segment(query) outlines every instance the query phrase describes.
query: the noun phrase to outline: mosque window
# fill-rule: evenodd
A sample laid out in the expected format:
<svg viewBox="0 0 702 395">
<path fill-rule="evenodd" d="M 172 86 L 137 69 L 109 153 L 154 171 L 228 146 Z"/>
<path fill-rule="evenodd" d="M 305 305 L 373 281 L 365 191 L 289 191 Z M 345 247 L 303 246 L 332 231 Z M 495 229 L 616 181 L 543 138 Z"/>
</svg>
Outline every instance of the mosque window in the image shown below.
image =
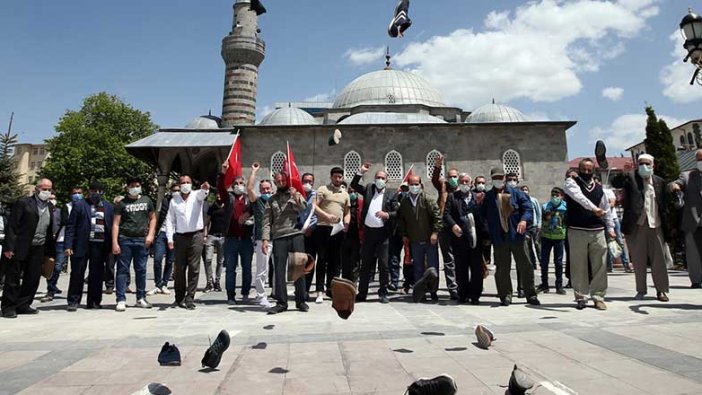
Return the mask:
<svg viewBox="0 0 702 395">
<path fill-rule="evenodd" d="M 403 162 L 401 154 L 394 150 L 386 154 L 385 159 L 385 166 L 386 172 L 388 176 L 388 180 L 395 181 L 402 181 L 404 175 L 403 166 Z"/>
<path fill-rule="evenodd" d="M 361 163 L 361 158 L 360 154 L 355 151 L 349 151 L 344 157 L 344 171 L 345 179 L 350 180 L 360 171 Z"/>
<path fill-rule="evenodd" d="M 692 133 L 689 133 L 688 131 L 687 137 L 688 141 L 688 145 L 691 147 L 693 147 L 695 145 Z"/>
<path fill-rule="evenodd" d="M 427 177 L 431 178 L 433 175 L 435 160 L 442 154 L 437 150 L 432 150 L 427 154 L 426 159 Z M 445 166 L 442 166 L 440 176 L 444 177 L 445 170 Z"/>
<path fill-rule="evenodd" d="M 685 148 L 687 144 L 686 145 L 685 137 L 686 136 L 682 135 L 680 137 L 680 146 L 683 148 Z"/>
<path fill-rule="evenodd" d="M 505 151 L 502 158 L 503 165 L 503 169 L 506 174 L 512 173 L 516 173 L 520 179 L 522 178 L 520 156 L 515 150 L 510 149 Z"/>
<path fill-rule="evenodd" d="M 283 164 L 285 160 L 285 155 L 283 152 L 279 151 L 275 153 L 274 153 L 271 158 L 271 163 L 270 167 L 272 175 L 283 170 Z"/>
</svg>

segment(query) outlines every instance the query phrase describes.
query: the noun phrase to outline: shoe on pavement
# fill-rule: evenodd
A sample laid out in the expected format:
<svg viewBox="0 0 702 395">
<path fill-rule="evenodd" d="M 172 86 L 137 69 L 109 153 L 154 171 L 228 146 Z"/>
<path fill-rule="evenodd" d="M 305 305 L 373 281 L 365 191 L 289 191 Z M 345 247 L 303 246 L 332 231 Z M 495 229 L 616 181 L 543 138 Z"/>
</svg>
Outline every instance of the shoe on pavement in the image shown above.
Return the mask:
<svg viewBox="0 0 702 395">
<path fill-rule="evenodd" d="M 317 298 L 316 296 L 315 302 L 316 304 L 320 304 L 323 303 L 323 295 L 322 293 L 318 293 Z"/>
<path fill-rule="evenodd" d="M 669 300 L 668 296 L 663 292 L 658 292 L 657 295 L 657 299 L 662 302 L 668 302 Z"/>
<path fill-rule="evenodd" d="M 529 376 L 526 372 L 521 369 L 515 364 L 509 380 L 508 387 L 508 391 L 510 395 L 525 394 L 527 390 L 531 389 L 534 385 L 534 382 Z"/>
<path fill-rule="evenodd" d="M 222 289 L 219 283 L 220 282 L 215 282 L 213 290 L 216 292 L 222 292 Z"/>
<path fill-rule="evenodd" d="M 194 310 L 196 307 L 193 301 L 191 300 L 186 300 L 184 303 L 186 309 L 189 310 Z"/>
<path fill-rule="evenodd" d="M 152 296 L 163 292 L 161 290 L 159 287 L 157 287 L 151 290 L 146 293 L 147 296 Z"/>
<path fill-rule="evenodd" d="M 284 306 L 279 304 L 276 304 L 276 305 L 270 308 L 267 312 L 267 314 L 272 315 L 280 313 L 287 311 L 287 307 Z"/>
<path fill-rule="evenodd" d="M 135 307 L 144 308 L 148 309 L 152 308 L 152 304 L 148 302 L 145 298 L 143 298 L 136 301 Z"/>
<path fill-rule="evenodd" d="M 537 297 L 538 296 L 532 296 L 528 298 L 527 297 L 527 302 L 529 305 L 538 306 L 541 304 Z"/>
<path fill-rule="evenodd" d="M 168 290 L 167 286 L 163 285 L 165 286 L 160 287 L 160 289 L 161 293 L 165 295 L 169 295 L 171 294 L 170 290 Z"/>
<path fill-rule="evenodd" d="M 296 309 L 302 312 L 307 312 L 309 311 L 309 307 L 307 303 L 306 302 L 302 302 L 300 303 L 296 303 Z"/>
<path fill-rule="evenodd" d="M 170 344 L 167 342 L 163 345 L 158 357 L 158 361 L 161 366 L 181 366 L 181 356 L 179 350 L 175 344 Z"/>
<path fill-rule="evenodd" d="M 385 304 L 391 303 L 387 295 L 381 295 L 380 298 L 380 303 Z"/>
<path fill-rule="evenodd" d="M 126 302 L 124 301 L 119 301 L 116 306 L 115 310 L 119 312 L 124 312 L 126 309 Z"/>
<path fill-rule="evenodd" d="M 214 369 L 218 366 L 221 360 L 223 354 L 228 348 L 230 344 L 230 337 L 227 331 L 222 329 L 215 340 L 206 351 L 205 355 L 203 357 L 201 362 L 203 368 L 208 367 Z"/>
<path fill-rule="evenodd" d="M 68 304 L 67 309 L 68 312 L 76 312 L 78 307 L 78 304 Z"/>
<path fill-rule="evenodd" d="M 429 269 L 427 269 L 424 274 L 415 284 L 412 291 L 412 295 L 414 303 L 419 303 L 425 296 L 427 291 L 428 285 L 428 278 L 429 274 L 428 273 Z"/>
<path fill-rule="evenodd" d="M 690 287 L 692 289 L 698 289 L 702 288 L 702 283 L 692 283 Z"/>
<path fill-rule="evenodd" d="M 52 293 L 47 293 L 45 296 L 40 299 L 40 302 L 43 303 L 49 302 L 53 301 L 54 297 L 54 294 Z"/>
<path fill-rule="evenodd" d="M 3 318 L 7 318 L 12 319 L 17 318 L 17 314 L 15 310 L 7 310 L 9 311 L 4 311 L 2 314 Z"/>
<path fill-rule="evenodd" d="M 537 293 L 549 293 L 550 290 L 548 285 L 543 283 L 537 287 L 536 290 Z"/>
<path fill-rule="evenodd" d="M 587 305 L 587 301 L 584 299 L 580 299 L 576 301 L 578 302 L 577 303 L 576 308 L 579 310 L 583 310 L 586 306 Z"/>
<path fill-rule="evenodd" d="M 595 301 L 595 308 L 602 311 L 607 310 L 607 308 L 606 304 L 602 301 L 598 300 L 599 301 Z"/>
<path fill-rule="evenodd" d="M 235 305 L 237 304 L 236 300 L 232 299 L 228 299 L 230 300 L 227 300 L 227 305 Z"/>
<path fill-rule="evenodd" d="M 244 304 L 248 304 L 250 300 L 249 295 L 243 295 L 242 298 L 242 303 Z"/>
<path fill-rule="evenodd" d="M 36 309 L 31 307 L 32 306 L 26 306 L 28 307 L 21 308 L 16 310 L 16 313 L 20 315 L 34 315 L 39 313 L 40 312 Z"/>
<path fill-rule="evenodd" d="M 113 293 L 114 291 L 114 287 L 107 287 L 104 292 L 104 294 L 108 294 L 108 295 Z"/>
<path fill-rule="evenodd" d="M 644 292 L 637 292 L 637 293 L 634 298 L 636 300 L 640 300 L 638 301 L 644 300 L 644 296 L 647 294 Z"/>
<path fill-rule="evenodd" d="M 556 288 L 556 293 L 559 295 L 565 295 L 568 293 L 562 288 Z"/>
<path fill-rule="evenodd" d="M 501 305 L 504 306 L 508 306 L 510 305 L 512 301 L 512 297 L 511 296 L 507 296 L 501 299 Z"/>
<path fill-rule="evenodd" d="M 211 292 L 214 288 L 213 283 L 212 281 L 208 281 L 207 285 L 206 286 L 203 291 L 203 293 L 207 293 Z"/>
<path fill-rule="evenodd" d="M 520 289 L 519 289 L 517 293 L 517 297 L 520 298 L 525 298 L 526 296 L 524 290 Z"/>
<path fill-rule="evenodd" d="M 494 335 L 491 331 L 482 325 L 477 325 L 475 329 L 475 333 L 477 340 L 478 345 L 480 348 L 487 349 L 491 346 L 492 342 L 495 340 Z"/>
<path fill-rule="evenodd" d="M 455 395 L 457 392 L 457 385 L 454 379 L 450 376 L 446 374 L 441 375 L 433 378 L 421 378 L 417 380 L 408 387 L 406 393 L 408 395 Z"/>
</svg>

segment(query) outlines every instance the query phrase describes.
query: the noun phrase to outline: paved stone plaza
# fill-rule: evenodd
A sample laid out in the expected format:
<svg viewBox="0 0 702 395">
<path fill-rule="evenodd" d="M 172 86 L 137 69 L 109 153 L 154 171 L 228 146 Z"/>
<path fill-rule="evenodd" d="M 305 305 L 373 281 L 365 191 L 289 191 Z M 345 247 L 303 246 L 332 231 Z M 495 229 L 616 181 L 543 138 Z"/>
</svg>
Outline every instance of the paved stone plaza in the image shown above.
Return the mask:
<svg viewBox="0 0 702 395">
<path fill-rule="evenodd" d="M 59 284 L 64 293 L 51 304 L 34 303 L 41 311 L 40 315 L 0 320 L 0 393 L 34 394 L 131 394 L 151 383 L 166 384 L 174 394 L 401 394 L 415 378 L 447 373 L 456 378 L 460 394 L 503 394 L 514 362 L 525 365 L 542 385 L 533 393 L 628 394 L 702 394 L 702 343 L 698 340 L 702 318 L 702 290 L 691 290 L 685 272 L 671 272 L 671 303 L 657 303 L 653 287 L 645 301 L 633 301 L 634 275 L 616 272 L 609 275 L 609 310 L 603 313 L 591 307 L 577 312 L 571 295 L 541 294 L 542 307 L 526 307 L 522 298 L 510 307 L 499 307 L 492 275 L 487 280 L 482 306 L 456 305 L 444 294 L 437 304 L 412 304 L 405 295 L 395 294 L 388 306 L 373 302 L 360 304 L 347 322 L 338 318 L 329 300 L 320 305 L 312 304 L 309 314 L 292 311 L 275 316 L 266 315 L 257 305 L 227 306 L 224 293 L 199 294 L 200 303 L 195 311 L 169 308 L 173 296 L 151 296 L 152 310 L 129 308 L 123 313 L 114 312 L 114 295 L 105 295 L 104 310 L 80 310 L 74 314 L 64 311 L 68 275 L 62 275 Z M 224 327 L 232 335 L 232 344 L 216 371 L 201 370 L 200 361 L 209 341 Z M 160 367 L 155 359 L 165 340 L 179 345 L 184 363 L 179 367 Z M 484 322 L 496 333 L 497 340 L 488 351 L 474 346 L 473 325 Z M 134 303 L 134 294 L 128 296 L 128 303 Z"/>
</svg>

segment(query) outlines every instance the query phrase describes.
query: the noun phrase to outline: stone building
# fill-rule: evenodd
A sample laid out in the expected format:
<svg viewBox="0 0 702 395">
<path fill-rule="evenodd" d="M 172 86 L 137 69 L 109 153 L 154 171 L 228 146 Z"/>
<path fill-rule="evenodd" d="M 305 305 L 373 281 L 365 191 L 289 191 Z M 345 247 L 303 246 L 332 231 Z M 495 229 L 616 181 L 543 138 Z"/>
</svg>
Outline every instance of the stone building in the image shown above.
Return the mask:
<svg viewBox="0 0 702 395">
<path fill-rule="evenodd" d="M 516 109 L 492 102 L 471 112 L 445 105 L 438 91 L 418 74 L 392 69 L 388 53 L 385 68 L 361 76 L 348 84 L 331 103 L 290 103 L 281 105 L 256 125 L 253 120 L 258 65 L 263 61 L 265 43 L 260 39 L 256 13 L 250 10 L 248 0 L 236 0 L 234 7 L 234 29 L 223 41 L 222 53 L 226 66 L 223 119 L 210 115 L 198 117 L 184 128 L 167 128 L 127 146 L 128 152 L 155 165 L 158 172 L 160 198 L 165 191 L 169 172 L 174 171 L 192 174 L 196 179 L 214 181 L 220 165 L 227 156 L 237 130 L 240 134 L 244 164 L 260 161 L 265 177 L 281 169 L 287 142 L 291 145 L 300 171 L 315 173 L 317 186 L 328 182 L 330 168 L 342 166 L 349 181 L 365 160 L 373 163 L 371 173 L 380 168 L 388 173 L 390 186 L 398 186 L 410 166 L 421 176 L 430 193 L 434 193 L 429 182 L 435 157 L 441 153 L 446 157 L 446 168 L 455 167 L 472 175 L 489 175 L 490 168 L 498 166 L 517 173 L 537 197 L 545 199 L 553 185 L 560 184 L 567 164 L 566 131 L 576 123 L 572 121 L 531 121 Z M 335 128 L 343 132 L 339 145 L 330 146 L 327 141 Z"/>
<path fill-rule="evenodd" d="M 35 144 L 21 143 L 14 146 L 13 158 L 15 159 L 17 171 L 20 175 L 19 179 L 19 183 L 25 186 L 25 191 L 29 193 L 34 190 L 34 183 L 38 180 L 38 176 L 46 161 L 50 155 L 47 144 Z"/>
</svg>

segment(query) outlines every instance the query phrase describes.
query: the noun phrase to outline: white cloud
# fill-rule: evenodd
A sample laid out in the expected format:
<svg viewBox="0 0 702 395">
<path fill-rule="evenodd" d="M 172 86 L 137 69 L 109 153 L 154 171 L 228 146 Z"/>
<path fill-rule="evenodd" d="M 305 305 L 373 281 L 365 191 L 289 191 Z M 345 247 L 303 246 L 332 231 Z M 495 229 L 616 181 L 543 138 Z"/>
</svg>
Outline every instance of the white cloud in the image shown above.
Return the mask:
<svg viewBox="0 0 702 395">
<path fill-rule="evenodd" d="M 383 57 L 385 53 L 385 47 L 380 47 L 376 48 L 370 48 L 354 49 L 350 49 L 345 52 L 344 57 L 357 66 L 362 66 L 370 64 L 376 63 L 380 64 Z"/>
<path fill-rule="evenodd" d="M 602 96 L 609 99 L 613 101 L 619 101 L 622 97 L 624 92 L 623 88 L 617 87 L 608 87 L 602 90 Z"/>
<path fill-rule="evenodd" d="M 658 13 L 657 0 L 575 0 L 567 2 L 556 0 L 541 0 L 530 2 L 511 11 L 492 12 L 485 18 L 483 31 L 459 29 L 446 36 L 436 36 L 422 42 L 410 43 L 404 51 L 394 57 L 394 62 L 399 66 L 420 73 L 443 93 L 448 103 L 470 108 L 486 103 L 493 97 L 502 102 L 523 98 L 541 102 L 552 102 L 579 93 L 583 85 L 578 74 L 597 71 L 603 62 L 620 55 L 624 50 L 624 41 L 638 35 L 646 26 L 647 19 Z"/>
<path fill-rule="evenodd" d="M 256 118 L 257 122 L 259 122 L 265 118 L 268 115 L 275 110 L 274 106 L 266 105 L 262 107 L 258 107 L 256 113 L 257 113 Z"/>
<path fill-rule="evenodd" d="M 334 100 L 336 94 L 335 90 L 331 90 L 333 91 L 323 93 L 319 93 L 317 94 L 303 99 L 304 102 L 329 102 Z"/>
<path fill-rule="evenodd" d="M 683 60 L 687 53 L 683 47 L 683 38 L 679 31 L 677 31 L 670 35 L 670 39 L 674 44 L 674 50 L 670 53 L 674 59 L 672 63 L 664 67 L 661 72 L 660 79 L 664 86 L 663 95 L 678 103 L 690 103 L 702 99 L 702 88 L 698 85 L 688 85 L 693 73 L 694 67 L 688 62 L 684 64 Z"/>
<path fill-rule="evenodd" d="M 647 117 L 643 110 L 641 114 L 626 114 L 618 117 L 607 127 L 597 127 L 592 129 L 589 134 L 592 139 L 601 139 L 605 141 L 608 149 L 608 154 L 614 154 L 622 151 L 645 140 Z M 665 115 L 658 115 L 658 119 L 663 119 L 670 128 L 678 126 L 686 121 L 677 118 Z"/>
</svg>

